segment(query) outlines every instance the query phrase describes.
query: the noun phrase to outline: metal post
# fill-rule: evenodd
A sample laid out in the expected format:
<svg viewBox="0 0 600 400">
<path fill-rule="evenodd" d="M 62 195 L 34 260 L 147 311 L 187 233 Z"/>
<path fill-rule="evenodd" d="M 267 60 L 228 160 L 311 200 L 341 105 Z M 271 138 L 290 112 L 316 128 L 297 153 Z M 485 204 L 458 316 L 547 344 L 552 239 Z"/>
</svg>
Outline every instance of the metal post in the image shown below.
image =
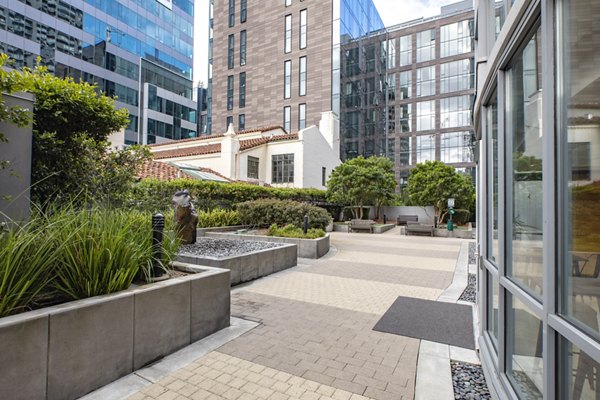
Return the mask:
<svg viewBox="0 0 600 400">
<path fill-rule="evenodd" d="M 386 214 L 383 214 L 383 223 L 386 224 L 387 222 L 387 218 Z"/>
<path fill-rule="evenodd" d="M 308 215 L 306 215 L 304 216 L 303 227 L 303 232 L 305 236 L 307 234 L 308 226 Z"/>
<path fill-rule="evenodd" d="M 152 232 L 153 264 L 152 270 L 150 272 L 151 277 L 158 277 L 164 274 L 164 270 L 161 266 L 163 257 L 162 250 L 163 236 L 163 232 L 165 224 L 165 219 L 163 215 L 159 213 L 152 215 Z"/>
</svg>

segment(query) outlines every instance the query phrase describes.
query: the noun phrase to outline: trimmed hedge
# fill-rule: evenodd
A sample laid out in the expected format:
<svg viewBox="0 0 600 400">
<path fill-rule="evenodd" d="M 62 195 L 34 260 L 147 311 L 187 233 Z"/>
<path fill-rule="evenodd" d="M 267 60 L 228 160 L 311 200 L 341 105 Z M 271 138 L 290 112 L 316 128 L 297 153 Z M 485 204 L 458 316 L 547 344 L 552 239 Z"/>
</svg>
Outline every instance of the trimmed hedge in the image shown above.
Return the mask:
<svg viewBox="0 0 600 400">
<path fill-rule="evenodd" d="M 237 211 L 227 210 L 214 209 L 209 211 L 202 211 L 202 210 L 198 212 L 198 228 L 206 228 L 239 225 L 239 217 Z"/>
<path fill-rule="evenodd" d="M 284 226 L 291 224 L 299 228 L 303 226 L 304 215 L 308 215 L 309 223 L 309 228 L 313 228 L 324 229 L 331 222 L 331 217 L 325 209 L 305 203 L 288 200 L 268 199 L 259 199 L 238 204 L 237 209 L 240 220 L 243 225 L 260 226 L 269 226 L 273 224 Z"/>
<path fill-rule="evenodd" d="M 284 227 L 280 228 L 275 224 L 274 224 L 269 227 L 268 236 L 285 237 L 294 238 L 311 239 L 315 239 L 320 238 L 325 236 L 325 231 L 321 229 L 317 229 L 313 228 L 308 229 L 306 235 L 304 234 L 302 229 L 290 224 Z"/>
<path fill-rule="evenodd" d="M 192 196 L 195 207 L 199 210 L 208 210 L 217 208 L 224 209 L 234 209 L 237 203 L 266 198 L 313 203 L 326 203 L 326 191 L 315 189 L 277 188 L 267 187 L 243 183 L 226 183 L 185 179 L 179 179 L 171 181 L 162 181 L 151 179 L 144 179 L 133 186 L 128 203 L 129 207 L 152 212 L 163 212 L 170 209 L 172 197 L 177 190 L 188 189 Z"/>
</svg>

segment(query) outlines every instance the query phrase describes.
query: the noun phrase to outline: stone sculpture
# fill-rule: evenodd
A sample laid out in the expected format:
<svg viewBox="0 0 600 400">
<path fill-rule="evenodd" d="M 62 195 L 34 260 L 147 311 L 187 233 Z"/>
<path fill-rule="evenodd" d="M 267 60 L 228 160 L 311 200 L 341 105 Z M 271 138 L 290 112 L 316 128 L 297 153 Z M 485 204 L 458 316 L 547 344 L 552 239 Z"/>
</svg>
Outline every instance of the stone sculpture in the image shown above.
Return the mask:
<svg viewBox="0 0 600 400">
<path fill-rule="evenodd" d="M 172 200 L 175 210 L 174 214 L 175 226 L 182 244 L 192 244 L 196 242 L 198 216 L 193 205 L 191 196 L 188 190 L 178 190 L 173 197 Z"/>
</svg>

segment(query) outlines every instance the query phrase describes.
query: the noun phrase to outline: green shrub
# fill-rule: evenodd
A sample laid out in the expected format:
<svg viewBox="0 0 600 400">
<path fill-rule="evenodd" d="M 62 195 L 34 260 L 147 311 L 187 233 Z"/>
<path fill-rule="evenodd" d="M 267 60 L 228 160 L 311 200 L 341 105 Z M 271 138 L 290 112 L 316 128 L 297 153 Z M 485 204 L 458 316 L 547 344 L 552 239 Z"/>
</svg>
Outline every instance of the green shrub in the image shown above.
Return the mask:
<svg viewBox="0 0 600 400">
<path fill-rule="evenodd" d="M 131 285 L 135 278 L 141 275 L 149 276 L 153 262 L 151 214 L 134 211 L 96 209 L 80 212 L 68 208 L 56 212 L 47 219 L 48 225 L 53 226 L 53 235 L 59 243 L 65 243 L 58 257 L 53 287 L 62 295 L 69 299 L 78 299 L 111 293 L 126 289 Z M 170 222 L 167 218 L 163 246 L 163 269 L 167 269 L 177 250 L 178 241 L 169 226 Z"/>
<path fill-rule="evenodd" d="M 313 228 L 308 229 L 306 235 L 304 235 L 303 230 L 291 224 L 286 225 L 282 228 L 278 228 L 277 224 L 272 224 L 269 228 L 268 235 L 271 236 L 285 237 L 296 238 L 313 239 L 320 238 L 325 236 L 325 232 L 321 229 Z"/>
<path fill-rule="evenodd" d="M 170 209 L 172 196 L 177 190 L 188 189 L 193 198 L 193 203 L 198 210 L 222 209 L 234 209 L 236 204 L 248 201 L 267 198 L 274 198 L 282 200 L 292 200 L 313 203 L 326 202 L 325 191 L 316 189 L 278 188 L 267 187 L 243 183 L 228 183 L 183 179 L 168 181 L 160 181 L 152 179 L 145 179 L 133 186 L 128 203 L 129 207 L 150 212 L 165 211 Z"/>
<path fill-rule="evenodd" d="M 198 211 L 198 228 L 202 228 L 217 227 L 239 225 L 240 221 L 237 211 L 217 209 L 218 210 L 202 211 Z"/>
<path fill-rule="evenodd" d="M 454 224 L 459 225 L 463 225 L 470 221 L 471 213 L 469 210 L 463 209 L 454 209 L 455 213 L 452 217 Z M 446 217 L 446 222 L 448 219 L 448 214 Z"/>
<path fill-rule="evenodd" d="M 29 310 L 30 306 L 41 291 L 45 289 L 50 281 L 57 258 L 63 245 L 56 241 L 47 227 L 37 226 L 33 221 L 23 226 L 8 232 L 0 233 L 0 317 Z"/>
<path fill-rule="evenodd" d="M 292 201 L 288 201 L 273 199 L 262 199 L 260 200 L 250 201 L 238 204 L 237 209 L 241 223 L 245 225 L 258 226 L 269 226 L 272 224 L 283 226 L 291 224 L 299 228 L 303 226 L 304 215 L 308 215 L 309 228 L 315 228 L 324 229 L 331 222 L 331 217 L 326 210 L 309 204 Z"/>
</svg>

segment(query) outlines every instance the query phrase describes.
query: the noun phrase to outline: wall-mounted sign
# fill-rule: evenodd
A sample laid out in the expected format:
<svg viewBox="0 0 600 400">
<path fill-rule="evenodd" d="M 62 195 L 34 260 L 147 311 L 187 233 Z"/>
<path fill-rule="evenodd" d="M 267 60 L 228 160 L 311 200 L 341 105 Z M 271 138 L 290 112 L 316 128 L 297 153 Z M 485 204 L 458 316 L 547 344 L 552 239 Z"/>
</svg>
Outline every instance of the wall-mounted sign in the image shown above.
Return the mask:
<svg viewBox="0 0 600 400">
<path fill-rule="evenodd" d="M 160 3 L 169 9 L 172 10 L 172 0 L 156 0 Z"/>
</svg>

